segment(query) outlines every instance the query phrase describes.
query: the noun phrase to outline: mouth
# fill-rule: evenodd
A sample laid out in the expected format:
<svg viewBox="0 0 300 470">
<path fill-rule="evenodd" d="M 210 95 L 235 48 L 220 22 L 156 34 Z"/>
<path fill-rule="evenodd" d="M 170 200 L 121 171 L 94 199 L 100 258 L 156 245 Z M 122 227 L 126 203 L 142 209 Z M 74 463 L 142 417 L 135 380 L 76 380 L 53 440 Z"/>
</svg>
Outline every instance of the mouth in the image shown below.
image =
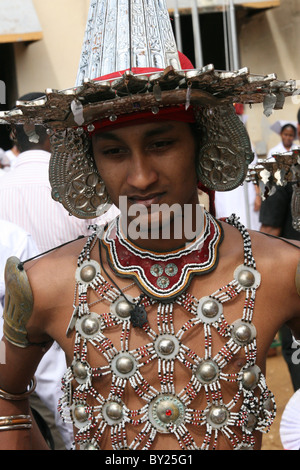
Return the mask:
<svg viewBox="0 0 300 470">
<path fill-rule="evenodd" d="M 148 208 L 149 207 L 154 204 L 159 204 L 160 201 L 164 193 L 150 193 L 152 194 L 142 195 L 132 195 L 128 196 L 128 200 L 131 204 L 135 204 L 142 205 Z"/>
</svg>

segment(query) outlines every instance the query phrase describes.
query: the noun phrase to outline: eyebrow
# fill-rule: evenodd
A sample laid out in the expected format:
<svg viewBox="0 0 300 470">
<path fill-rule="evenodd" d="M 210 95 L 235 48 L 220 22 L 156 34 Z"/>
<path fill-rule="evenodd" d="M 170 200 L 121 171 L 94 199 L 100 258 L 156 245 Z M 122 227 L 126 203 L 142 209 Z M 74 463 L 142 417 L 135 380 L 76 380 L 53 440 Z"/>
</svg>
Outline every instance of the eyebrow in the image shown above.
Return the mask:
<svg viewBox="0 0 300 470">
<path fill-rule="evenodd" d="M 167 123 L 153 129 L 149 129 L 142 137 L 147 138 L 162 134 L 168 131 L 173 129 L 173 124 L 169 123 Z M 98 139 L 105 140 L 113 140 L 117 142 L 121 142 L 123 140 L 117 136 L 113 131 L 109 131 L 107 132 L 100 132 L 95 134 L 94 137 Z"/>
</svg>

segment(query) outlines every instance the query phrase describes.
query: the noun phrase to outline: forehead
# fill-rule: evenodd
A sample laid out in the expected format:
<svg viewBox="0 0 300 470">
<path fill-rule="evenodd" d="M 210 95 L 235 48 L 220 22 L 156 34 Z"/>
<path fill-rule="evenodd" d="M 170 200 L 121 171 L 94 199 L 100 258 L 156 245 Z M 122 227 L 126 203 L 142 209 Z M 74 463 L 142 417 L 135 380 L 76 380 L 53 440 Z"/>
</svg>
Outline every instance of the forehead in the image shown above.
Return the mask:
<svg viewBox="0 0 300 470">
<path fill-rule="evenodd" d="M 190 129 L 189 124 L 179 121 L 141 122 L 136 121 L 136 122 L 125 125 L 124 124 L 120 126 L 116 125 L 109 126 L 103 129 L 99 129 L 92 137 L 94 141 L 113 139 L 111 140 L 126 139 L 130 139 L 134 137 L 147 138 L 147 137 L 158 136 L 166 133 L 179 132 L 185 132 Z"/>
</svg>

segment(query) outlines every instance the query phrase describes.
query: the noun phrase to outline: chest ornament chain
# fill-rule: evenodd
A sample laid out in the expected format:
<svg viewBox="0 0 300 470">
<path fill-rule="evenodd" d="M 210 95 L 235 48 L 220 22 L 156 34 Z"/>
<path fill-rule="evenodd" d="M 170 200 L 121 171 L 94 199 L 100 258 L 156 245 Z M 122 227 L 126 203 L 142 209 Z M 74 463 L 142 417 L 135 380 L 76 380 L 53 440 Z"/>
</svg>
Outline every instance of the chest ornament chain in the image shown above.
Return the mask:
<svg viewBox="0 0 300 470">
<path fill-rule="evenodd" d="M 147 450 L 152 448 L 159 435 L 171 434 L 176 440 L 180 448 L 186 450 L 200 450 L 217 449 L 220 436 L 228 442 L 232 449 L 253 449 L 255 442 L 255 431 L 268 432 L 277 411 L 272 393 L 268 390 L 264 376 L 256 363 L 256 330 L 253 320 L 255 296 L 261 281 L 252 253 L 250 236 L 234 215 L 226 221 L 240 230 L 244 243 L 244 263 L 234 270 L 232 280 L 217 290 L 199 299 L 185 289 L 169 302 L 160 300 L 145 293 L 142 297 L 135 298 L 123 293 L 105 279 L 100 265 L 91 259 L 90 254 L 98 240 L 96 231 L 89 239 L 78 260 L 74 308 L 74 312 L 68 330 L 68 334 L 75 329 L 74 358 L 63 379 L 63 395 L 58 408 L 66 421 L 74 424 L 76 430 L 74 448 L 101 450 L 103 436 L 110 436 L 112 450 Z M 134 332 L 131 317 L 132 306 L 139 302 L 146 311 L 156 309 L 156 325 L 151 326 L 147 320 L 140 330 L 144 340 L 143 346 L 130 349 L 130 338 Z M 226 306 L 244 294 L 242 317 L 230 324 L 226 319 Z M 185 339 L 193 329 L 203 338 L 204 354 L 200 356 L 196 351 L 187 346 Z M 89 303 L 89 291 L 94 290 L 99 300 L 108 308 L 101 314 L 96 314 Z M 186 369 L 189 378 L 183 388 L 177 389 L 175 368 L 178 363 Z M 245 359 L 244 365 L 236 372 L 228 371 L 231 361 L 242 353 Z M 138 409 L 131 409 L 126 400 L 128 390 L 143 403 Z M 179 307 L 186 312 L 182 326 L 175 328 L 174 313 Z M 155 367 L 157 374 L 156 387 L 144 376 L 148 366 Z M 89 349 L 94 348 L 101 358 L 98 367 L 89 363 Z M 119 344 L 114 344 L 109 338 L 109 333 L 120 327 Z M 225 400 L 223 391 L 229 384 L 232 388 L 232 398 Z M 213 349 L 215 334 L 220 337 L 222 344 L 217 352 Z M 110 378 L 110 384 L 105 391 L 101 389 L 101 381 Z M 200 396 L 205 406 L 198 407 L 196 403 Z M 129 439 L 128 429 L 134 430 L 134 437 Z"/>
</svg>

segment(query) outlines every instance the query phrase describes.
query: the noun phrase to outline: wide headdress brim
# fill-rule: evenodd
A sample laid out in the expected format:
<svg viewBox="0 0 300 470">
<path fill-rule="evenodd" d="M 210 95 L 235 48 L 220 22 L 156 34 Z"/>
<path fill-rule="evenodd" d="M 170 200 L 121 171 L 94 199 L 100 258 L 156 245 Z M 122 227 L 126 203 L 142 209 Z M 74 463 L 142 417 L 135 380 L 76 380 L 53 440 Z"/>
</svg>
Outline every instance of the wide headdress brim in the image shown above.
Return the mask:
<svg viewBox="0 0 300 470">
<path fill-rule="evenodd" d="M 188 103 L 193 106 L 212 107 L 240 103 L 247 104 L 264 103 L 265 113 L 271 113 L 273 109 L 282 109 L 286 97 L 294 94 L 297 90 L 295 80 L 285 81 L 277 80 L 276 74 L 262 75 L 252 75 L 246 67 L 234 72 L 227 72 L 215 70 L 213 65 L 208 65 L 199 70 L 175 70 L 170 66 L 163 70 L 148 74 L 137 74 L 127 70 L 120 78 L 108 80 L 85 80 L 81 86 L 59 91 L 51 89 L 46 90 L 44 98 L 28 102 L 18 101 L 15 110 L 0 112 L 0 124 L 41 124 L 50 129 L 70 128 L 80 126 L 87 126 L 96 120 L 107 119 L 124 114 L 135 113 L 156 108 L 180 105 Z"/>
</svg>

